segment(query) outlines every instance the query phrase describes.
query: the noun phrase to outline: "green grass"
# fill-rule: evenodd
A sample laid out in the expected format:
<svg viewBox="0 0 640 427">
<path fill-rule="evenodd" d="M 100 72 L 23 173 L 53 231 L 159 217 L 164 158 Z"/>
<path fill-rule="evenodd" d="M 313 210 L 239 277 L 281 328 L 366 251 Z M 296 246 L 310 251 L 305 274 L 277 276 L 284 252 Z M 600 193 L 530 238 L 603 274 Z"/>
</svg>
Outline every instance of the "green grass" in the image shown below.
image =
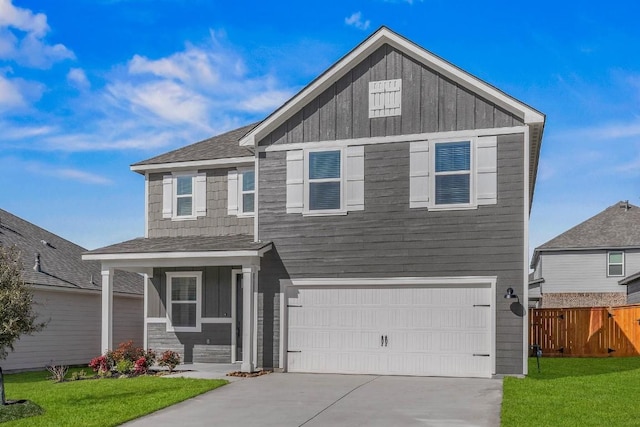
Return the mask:
<svg viewBox="0 0 640 427">
<path fill-rule="evenodd" d="M 39 406 L 32 402 L 28 401 L 19 401 L 0 408 L 0 423 L 6 422 L 19 419 L 43 414 L 44 410 Z"/>
<path fill-rule="evenodd" d="M 503 384 L 502 427 L 543 426 L 640 426 L 640 358 L 541 358 L 541 373 L 537 372 L 535 357 L 529 360 L 529 376 L 523 379 L 505 378 Z"/>
<path fill-rule="evenodd" d="M 214 389 L 227 383 L 225 380 L 209 380 L 178 378 L 165 378 L 149 376 L 133 378 L 70 381 L 62 383 L 54 383 L 47 379 L 50 374 L 44 371 L 5 375 L 5 384 L 7 400 L 27 399 L 44 409 L 44 414 L 3 423 L 3 427 L 28 426 L 115 426 Z M 0 407 L 0 417 L 6 412 L 8 407 Z M 71 377 L 71 369 L 67 376 Z"/>
</svg>

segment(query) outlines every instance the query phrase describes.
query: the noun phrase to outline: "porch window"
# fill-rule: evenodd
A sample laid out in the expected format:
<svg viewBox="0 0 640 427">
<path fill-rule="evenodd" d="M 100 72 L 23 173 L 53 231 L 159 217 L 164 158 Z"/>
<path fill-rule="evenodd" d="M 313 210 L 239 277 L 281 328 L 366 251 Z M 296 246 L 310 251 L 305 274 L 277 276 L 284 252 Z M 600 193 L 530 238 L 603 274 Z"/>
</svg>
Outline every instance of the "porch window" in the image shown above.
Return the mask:
<svg viewBox="0 0 640 427">
<path fill-rule="evenodd" d="M 620 251 L 614 252 L 608 252 L 608 263 L 607 276 L 624 276 L 624 252 Z"/>
<path fill-rule="evenodd" d="M 202 272 L 167 272 L 167 331 L 201 332 L 201 315 L 202 293 L 201 285 L 202 279 Z"/>
</svg>

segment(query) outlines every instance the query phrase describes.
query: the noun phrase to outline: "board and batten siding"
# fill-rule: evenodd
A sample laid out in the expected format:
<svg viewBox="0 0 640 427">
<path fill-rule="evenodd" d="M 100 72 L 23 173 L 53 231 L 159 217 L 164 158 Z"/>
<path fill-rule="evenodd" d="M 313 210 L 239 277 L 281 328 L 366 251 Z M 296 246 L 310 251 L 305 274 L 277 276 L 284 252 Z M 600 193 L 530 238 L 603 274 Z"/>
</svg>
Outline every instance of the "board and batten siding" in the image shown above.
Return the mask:
<svg viewBox="0 0 640 427">
<path fill-rule="evenodd" d="M 206 195 L 207 199 L 206 208 L 206 215 L 195 219 L 174 221 L 169 218 L 163 218 L 162 212 L 163 204 L 163 187 L 162 182 L 164 173 L 153 173 L 149 175 L 148 214 L 148 237 L 216 236 L 245 234 L 253 235 L 253 217 L 241 218 L 228 214 L 228 188 L 227 177 L 229 169 L 212 169 L 197 171 L 207 173 Z"/>
<path fill-rule="evenodd" d="M 166 309 L 167 283 L 166 276 L 166 272 L 195 271 L 200 271 L 203 273 L 202 278 L 202 296 L 203 300 L 202 313 L 202 317 L 231 317 L 231 275 L 232 267 L 203 267 L 193 268 L 189 267 L 181 268 L 155 268 L 153 277 L 149 279 L 147 303 L 147 317 L 153 318 L 166 317 Z"/>
<path fill-rule="evenodd" d="M 628 285 L 627 294 L 627 304 L 640 304 L 640 282 L 636 283 L 635 283 Z"/>
<path fill-rule="evenodd" d="M 101 312 L 102 306 L 100 293 L 78 293 L 71 291 L 50 291 L 38 289 L 34 291 L 34 309 L 38 316 L 38 321 L 49 321 L 43 330 L 32 335 L 24 335 L 17 341 L 14 352 L 10 352 L 6 360 L 2 361 L 1 365 L 4 370 L 41 370 L 47 365 L 87 365 L 91 359 L 103 353 L 101 347 Z M 143 314 L 143 296 L 120 296 L 114 293 L 113 304 L 113 345 L 132 339 L 136 346 L 142 346 L 144 321 Z"/>
<path fill-rule="evenodd" d="M 409 142 L 365 145 L 365 211 L 350 212 L 341 216 L 304 216 L 300 214 L 286 214 L 286 152 L 262 152 L 259 160 L 260 192 L 259 238 L 274 243 L 274 249 L 265 255 L 259 275 L 259 291 L 266 305 L 276 304 L 281 279 L 296 278 L 402 277 L 497 276 L 496 305 L 496 366 L 498 374 L 522 374 L 523 358 L 523 318 L 511 311 L 510 301 L 503 298 L 507 288 L 512 287 L 519 296 L 524 293 L 524 134 L 497 136 L 498 191 L 497 204 L 466 210 L 429 211 L 425 208 L 409 208 Z M 263 351 L 264 366 L 278 366 L 278 344 L 275 340 L 279 326 L 279 313 L 275 308 L 260 314 L 259 320 L 259 350 Z"/>
<path fill-rule="evenodd" d="M 276 144 L 349 139 L 474 129 L 507 127 L 522 125 L 522 120 L 469 91 L 399 51 L 385 44 L 348 72 L 335 83 L 259 142 L 261 146 Z M 369 82 L 402 78 L 402 115 L 369 119 Z"/>
<path fill-rule="evenodd" d="M 229 363 L 231 359 L 231 323 L 209 324 L 203 322 L 201 332 L 175 332 L 167 331 L 166 323 L 147 323 L 147 329 L 148 347 L 160 353 L 166 350 L 171 350 L 179 353 L 183 361 L 189 363 L 195 362 L 212 363 Z M 166 272 L 187 271 L 202 271 L 202 318 L 231 318 L 232 288 L 232 267 L 209 267 L 194 268 L 154 268 L 154 277 L 149 278 L 147 302 L 147 317 L 152 318 L 166 318 L 167 279 Z"/>
<path fill-rule="evenodd" d="M 552 293 L 572 293 L 577 292 L 581 293 L 602 292 L 626 292 L 626 287 L 618 284 L 619 280 L 640 271 L 640 250 L 625 250 L 624 276 L 607 277 L 607 250 L 594 250 L 592 251 L 558 251 L 541 253 L 539 262 L 541 277 L 545 279 L 542 288 L 543 294 Z"/>
</svg>

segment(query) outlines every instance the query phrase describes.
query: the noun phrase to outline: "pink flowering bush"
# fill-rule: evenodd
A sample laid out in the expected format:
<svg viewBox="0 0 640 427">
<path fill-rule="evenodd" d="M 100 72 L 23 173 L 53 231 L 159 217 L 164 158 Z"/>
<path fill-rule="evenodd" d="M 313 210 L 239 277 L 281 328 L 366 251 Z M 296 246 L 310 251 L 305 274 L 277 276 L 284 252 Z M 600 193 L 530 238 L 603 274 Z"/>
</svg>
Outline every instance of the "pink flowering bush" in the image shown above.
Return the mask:
<svg viewBox="0 0 640 427">
<path fill-rule="evenodd" d="M 174 371 L 175 367 L 180 364 L 180 358 L 179 354 L 170 350 L 166 350 L 168 351 L 163 352 L 158 359 L 158 365 L 168 368 L 170 373 Z"/>
<path fill-rule="evenodd" d="M 92 359 L 89 365 L 99 376 L 110 376 L 115 373 L 122 375 L 139 375 L 146 374 L 151 366 L 155 363 L 156 355 L 153 350 L 144 350 L 143 348 L 134 346 L 132 341 L 128 341 L 119 344 L 115 350 L 109 351 L 105 354 Z"/>
</svg>

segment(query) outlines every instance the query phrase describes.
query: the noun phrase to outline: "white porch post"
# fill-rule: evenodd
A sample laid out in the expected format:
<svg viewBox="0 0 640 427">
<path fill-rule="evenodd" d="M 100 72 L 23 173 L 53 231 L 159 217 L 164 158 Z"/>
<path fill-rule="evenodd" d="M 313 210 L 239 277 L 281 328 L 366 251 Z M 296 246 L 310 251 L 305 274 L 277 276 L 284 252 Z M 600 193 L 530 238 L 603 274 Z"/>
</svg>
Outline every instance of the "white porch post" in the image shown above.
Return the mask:
<svg viewBox="0 0 640 427">
<path fill-rule="evenodd" d="M 254 326 L 254 273 L 258 270 L 252 266 L 243 266 L 242 270 L 243 276 L 243 300 L 242 339 L 242 345 L 243 359 L 241 369 L 244 372 L 253 372 L 256 367 L 256 362 L 254 358 L 254 342 L 253 337 L 255 333 Z"/>
<path fill-rule="evenodd" d="M 102 267 L 102 316 L 101 341 L 101 347 L 102 353 L 112 349 L 112 335 L 113 313 L 113 268 L 106 268 Z"/>
</svg>

